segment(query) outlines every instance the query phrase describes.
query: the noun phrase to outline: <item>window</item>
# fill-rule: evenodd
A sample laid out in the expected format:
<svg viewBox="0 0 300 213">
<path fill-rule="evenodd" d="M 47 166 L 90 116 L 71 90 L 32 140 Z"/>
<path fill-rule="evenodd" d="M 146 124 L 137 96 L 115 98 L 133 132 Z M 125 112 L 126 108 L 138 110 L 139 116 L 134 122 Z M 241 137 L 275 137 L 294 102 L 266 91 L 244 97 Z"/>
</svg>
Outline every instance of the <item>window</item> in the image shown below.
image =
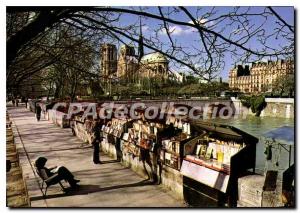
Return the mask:
<svg viewBox="0 0 300 213">
<path fill-rule="evenodd" d="M 162 65 L 159 65 L 158 68 L 158 72 L 161 73 L 163 72 L 163 68 Z"/>
</svg>

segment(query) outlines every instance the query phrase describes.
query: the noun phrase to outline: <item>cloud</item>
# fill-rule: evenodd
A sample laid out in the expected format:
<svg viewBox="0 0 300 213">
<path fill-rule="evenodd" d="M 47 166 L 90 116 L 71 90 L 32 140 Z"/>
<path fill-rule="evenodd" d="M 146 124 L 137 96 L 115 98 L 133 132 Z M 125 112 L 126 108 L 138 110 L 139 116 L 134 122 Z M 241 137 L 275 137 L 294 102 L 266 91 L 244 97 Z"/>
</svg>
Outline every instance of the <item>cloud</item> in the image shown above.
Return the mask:
<svg viewBox="0 0 300 213">
<path fill-rule="evenodd" d="M 185 31 L 182 27 L 174 25 L 172 26 L 170 26 L 168 30 L 169 34 L 174 35 L 182 35 Z M 164 27 L 161 31 L 160 29 L 160 34 L 162 35 L 166 35 L 167 33 L 166 29 Z"/>
<path fill-rule="evenodd" d="M 171 25 L 173 26 L 169 26 L 169 33 L 172 35 L 176 36 L 185 34 L 189 34 L 195 32 L 197 32 L 197 29 L 192 27 L 184 27 L 176 25 Z M 207 20 L 209 19 L 201 18 L 203 19 L 198 19 L 197 23 L 200 25 L 204 27 L 209 27 L 213 25 L 215 23 L 212 21 Z M 164 35 L 168 34 L 167 33 L 165 28 L 163 28 L 159 33 L 159 34 Z M 195 23 L 191 20 L 187 23 L 193 24 Z"/>
<path fill-rule="evenodd" d="M 169 27 L 169 31 L 170 35 L 177 36 L 186 34 L 190 34 L 190 33 L 198 31 L 194 28 L 190 27 L 186 27 L 176 26 L 174 25 Z M 160 30 L 159 34 L 164 35 L 168 34 L 167 33 L 165 28 L 161 29 L 163 30 Z"/>
<path fill-rule="evenodd" d="M 207 25 L 208 23 L 207 24 L 208 20 L 209 19 L 201 18 L 197 20 L 195 20 L 196 22 L 197 23 L 203 26 Z M 189 22 L 190 24 L 194 24 L 194 23 L 191 19 Z"/>
<path fill-rule="evenodd" d="M 149 30 L 149 26 L 145 26 L 147 25 L 143 26 L 142 25 L 142 30 L 143 32 L 147 32 Z"/>
<path fill-rule="evenodd" d="M 209 21 L 208 19 L 204 18 L 200 18 L 197 20 L 195 20 L 197 24 L 198 24 L 203 27 L 210 27 L 214 25 L 214 21 Z M 187 23 L 193 24 L 195 23 L 191 20 Z"/>
<path fill-rule="evenodd" d="M 196 20 L 197 24 L 198 24 L 203 27 L 207 27 L 207 28 L 212 26 L 215 23 L 212 21 L 207 20 L 209 19 L 202 18 L 198 18 L 200 19 Z M 196 28 L 192 27 L 187 27 L 187 30 L 186 28 L 185 33 L 189 34 L 188 33 L 198 32 L 198 30 Z M 192 24 L 194 25 L 194 22 L 191 20 L 187 23 Z"/>
</svg>

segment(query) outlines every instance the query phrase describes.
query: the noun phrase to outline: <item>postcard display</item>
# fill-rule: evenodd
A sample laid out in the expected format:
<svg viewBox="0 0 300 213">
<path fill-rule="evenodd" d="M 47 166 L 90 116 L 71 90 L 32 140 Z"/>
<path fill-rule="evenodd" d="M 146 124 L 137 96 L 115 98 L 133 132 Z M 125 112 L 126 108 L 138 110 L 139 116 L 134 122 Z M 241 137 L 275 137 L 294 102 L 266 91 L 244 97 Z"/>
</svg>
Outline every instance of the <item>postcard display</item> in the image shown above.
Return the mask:
<svg viewBox="0 0 300 213">
<path fill-rule="evenodd" d="M 72 123 L 73 123 L 72 127 L 77 137 L 81 139 L 82 141 L 87 142 L 91 144 L 93 140 L 94 135 L 93 133 L 92 126 L 93 120 L 89 119 L 83 119 L 82 116 L 78 115 L 76 115 L 73 120 Z"/>
<path fill-rule="evenodd" d="M 229 127 L 223 125 L 221 129 L 212 130 L 209 126 L 206 130 L 205 125 L 202 130 L 202 136 L 188 142 L 185 146 L 185 157 L 182 164 L 181 171 L 183 176 L 184 194 L 192 205 L 205 207 L 206 206 L 237 206 L 237 190 L 238 178 L 247 173 L 249 168 L 255 169 L 255 156 L 257 139 L 247 134 L 243 136 L 243 132 L 237 129 L 233 129 L 239 132 L 234 136 L 239 139 L 234 141 L 233 137 L 227 137 L 225 132 L 221 130 Z M 241 133 L 240 137 L 236 136 Z M 196 198 L 200 195 L 199 199 Z"/>
<path fill-rule="evenodd" d="M 127 123 L 131 121 L 131 119 L 121 118 L 112 118 L 112 120 L 108 122 L 107 123 L 107 124 L 102 126 L 101 131 L 101 132 L 103 139 L 103 143 L 101 143 L 101 145 L 103 149 L 103 151 L 107 152 L 111 155 L 116 155 L 115 145 L 116 141 L 116 140 L 120 140 L 123 134 L 126 129 L 127 125 Z"/>
<path fill-rule="evenodd" d="M 162 150 L 160 154 L 160 158 L 164 165 L 165 165 L 174 169 L 179 170 L 180 170 L 181 165 L 184 153 L 184 144 L 190 140 L 191 140 L 190 134 L 191 132 L 189 123 L 182 121 L 182 119 L 173 117 L 174 116 L 169 116 L 166 123 L 168 125 L 173 124 L 174 127 L 178 129 L 179 129 L 183 130 L 175 136 L 172 137 L 164 140 L 162 140 Z"/>
<path fill-rule="evenodd" d="M 157 133 L 158 129 L 164 128 L 162 124 L 156 123 L 145 122 L 141 120 L 137 120 L 133 122 L 132 123 L 132 128 L 128 128 L 127 132 L 125 132 L 122 138 L 122 143 L 121 147 L 124 152 L 124 154 L 128 154 L 133 156 L 131 157 L 139 156 L 140 147 L 141 148 L 149 150 L 151 151 L 149 152 L 153 152 L 154 147 L 156 142 L 157 142 Z"/>
</svg>

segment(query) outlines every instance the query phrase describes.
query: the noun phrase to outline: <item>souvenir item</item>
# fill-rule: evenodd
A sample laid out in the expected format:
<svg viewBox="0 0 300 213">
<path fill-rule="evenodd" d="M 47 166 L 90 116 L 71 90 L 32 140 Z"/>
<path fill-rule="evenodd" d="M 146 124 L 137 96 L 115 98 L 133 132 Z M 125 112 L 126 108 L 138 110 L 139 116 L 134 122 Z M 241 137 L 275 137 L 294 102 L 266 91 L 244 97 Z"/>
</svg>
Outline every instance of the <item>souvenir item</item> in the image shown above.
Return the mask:
<svg viewBox="0 0 300 213">
<path fill-rule="evenodd" d="M 149 149 L 150 148 L 149 144 L 150 145 L 147 139 L 142 138 L 140 141 L 140 146 L 145 149 Z"/>
<path fill-rule="evenodd" d="M 224 155 L 224 153 L 222 152 L 217 152 L 217 160 L 219 163 L 223 163 Z"/>
<path fill-rule="evenodd" d="M 170 125 L 170 120 L 171 119 L 167 118 L 166 123 L 166 125 Z"/>
<path fill-rule="evenodd" d="M 176 118 L 174 117 L 170 117 L 170 123 L 171 123 L 175 124 Z"/>
<path fill-rule="evenodd" d="M 216 144 L 214 143 L 209 143 L 209 147 L 213 148 L 212 149 L 212 158 L 217 159 L 217 153 Z"/>
<path fill-rule="evenodd" d="M 129 133 L 124 133 L 123 138 L 123 140 L 128 141 L 129 137 Z"/>
<path fill-rule="evenodd" d="M 191 134 L 190 125 L 188 122 L 187 127 L 187 134 L 190 135 Z"/>
<path fill-rule="evenodd" d="M 157 135 L 157 127 L 154 127 L 154 134 Z"/>
<path fill-rule="evenodd" d="M 173 144 L 170 140 L 167 144 L 166 149 L 168 150 L 172 150 L 172 146 Z"/>
<path fill-rule="evenodd" d="M 162 140 L 162 145 L 164 149 L 166 149 L 170 140 Z"/>
<path fill-rule="evenodd" d="M 206 145 L 202 145 L 200 148 L 200 157 L 205 157 L 207 146 Z"/>
<path fill-rule="evenodd" d="M 207 159 L 211 159 L 213 150 L 212 147 L 208 147 L 206 152 L 205 157 Z"/>
<path fill-rule="evenodd" d="M 118 131 L 117 136 L 119 139 L 122 135 L 122 131 L 120 131 L 122 130 Z"/>
<path fill-rule="evenodd" d="M 174 123 L 174 127 L 177 128 L 178 128 L 178 123 L 177 118 Z"/>
<path fill-rule="evenodd" d="M 178 127 L 179 129 L 183 129 L 183 124 L 181 120 L 179 120 L 178 123 Z"/>
<path fill-rule="evenodd" d="M 200 155 L 200 151 L 202 146 L 201 144 L 198 144 L 196 148 L 196 152 L 195 155 L 198 156 Z"/>
<path fill-rule="evenodd" d="M 165 160 L 171 160 L 171 154 L 166 152 L 165 155 Z"/>
<path fill-rule="evenodd" d="M 155 142 L 151 142 L 150 148 L 151 146 L 150 151 L 152 152 L 156 151 L 154 150 L 156 145 L 156 143 Z"/>
</svg>

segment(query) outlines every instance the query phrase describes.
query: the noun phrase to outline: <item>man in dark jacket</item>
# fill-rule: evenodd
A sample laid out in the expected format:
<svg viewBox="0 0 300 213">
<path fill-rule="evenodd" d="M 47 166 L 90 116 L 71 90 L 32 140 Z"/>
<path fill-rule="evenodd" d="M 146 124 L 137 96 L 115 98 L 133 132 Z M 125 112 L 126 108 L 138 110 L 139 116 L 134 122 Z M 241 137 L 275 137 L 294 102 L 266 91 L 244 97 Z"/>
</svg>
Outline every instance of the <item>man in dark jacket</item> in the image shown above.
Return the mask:
<svg viewBox="0 0 300 213">
<path fill-rule="evenodd" d="M 36 109 L 36 113 L 37 121 L 40 121 L 41 113 L 41 108 L 39 104 L 37 104 Z"/>
<path fill-rule="evenodd" d="M 94 164 L 101 164 L 100 157 L 100 150 L 99 148 L 101 140 L 102 140 L 100 134 L 101 128 L 101 124 L 98 120 L 96 121 L 95 121 L 93 129 L 94 139 L 92 143 L 93 147 L 93 160 Z"/>
<path fill-rule="evenodd" d="M 28 102 L 28 98 L 26 97 L 24 98 L 25 106 L 27 109 Z"/>
<path fill-rule="evenodd" d="M 64 180 L 68 182 L 72 188 L 78 188 L 79 185 L 77 183 L 81 181 L 76 179 L 75 179 L 73 174 L 65 167 L 64 166 L 49 168 L 45 167 L 46 161 L 47 163 L 47 158 L 43 157 L 39 157 L 35 162 L 35 166 L 41 178 L 46 181 L 50 181 L 58 183 L 59 181 Z"/>
</svg>

